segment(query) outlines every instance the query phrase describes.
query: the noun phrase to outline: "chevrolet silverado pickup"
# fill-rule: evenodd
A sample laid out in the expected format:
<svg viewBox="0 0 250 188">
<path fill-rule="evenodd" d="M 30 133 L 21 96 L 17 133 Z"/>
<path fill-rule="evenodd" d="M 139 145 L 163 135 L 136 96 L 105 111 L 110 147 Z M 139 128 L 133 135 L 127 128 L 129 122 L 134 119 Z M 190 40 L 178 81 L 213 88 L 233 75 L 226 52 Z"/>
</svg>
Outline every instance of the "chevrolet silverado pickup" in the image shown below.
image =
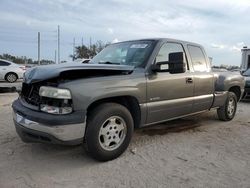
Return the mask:
<svg viewBox="0 0 250 188">
<path fill-rule="evenodd" d="M 139 128 L 207 111 L 213 109 L 217 109 L 218 119 L 225 121 L 229 121 L 233 119 L 236 113 L 237 103 L 241 98 L 244 91 L 245 80 L 240 74 L 226 73 L 215 73 L 211 71 L 211 65 L 203 47 L 199 44 L 171 39 L 146 39 L 122 42 L 109 45 L 86 64 L 65 63 L 65 64 L 35 67 L 25 73 L 21 91 L 19 93 L 19 98 L 13 102 L 13 117 L 17 133 L 24 142 L 37 142 L 74 145 L 82 143 L 88 153 L 94 158 L 101 161 L 107 161 L 118 157 L 125 151 L 130 142 L 134 129 Z"/>
</svg>

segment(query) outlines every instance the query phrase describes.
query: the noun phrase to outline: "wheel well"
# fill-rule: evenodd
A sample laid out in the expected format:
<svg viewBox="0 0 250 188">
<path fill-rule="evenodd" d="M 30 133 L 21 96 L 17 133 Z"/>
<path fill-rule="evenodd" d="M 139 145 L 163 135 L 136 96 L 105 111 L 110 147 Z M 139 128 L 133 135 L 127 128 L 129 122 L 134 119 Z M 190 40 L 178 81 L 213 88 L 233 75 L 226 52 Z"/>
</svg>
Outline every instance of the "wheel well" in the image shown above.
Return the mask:
<svg viewBox="0 0 250 188">
<path fill-rule="evenodd" d="M 121 96 L 117 97 L 113 97 L 109 98 L 101 99 L 92 103 L 87 109 L 87 117 L 88 117 L 90 112 L 95 108 L 101 104 L 111 102 L 120 104 L 126 107 L 130 112 L 133 118 L 134 123 L 134 127 L 137 128 L 139 127 L 141 120 L 141 112 L 140 107 L 138 101 L 135 97 L 129 96 Z"/>
<path fill-rule="evenodd" d="M 241 94 L 241 90 L 239 86 L 234 86 L 230 88 L 229 91 L 235 93 L 236 97 L 237 95 L 237 99 L 239 102 Z"/>
<path fill-rule="evenodd" d="M 4 79 L 5 77 L 5 81 L 6 79 L 8 74 L 12 74 L 16 75 L 16 76 L 18 80 L 18 75 L 14 72 L 8 72 L 7 74 L 6 72 Z"/>
</svg>

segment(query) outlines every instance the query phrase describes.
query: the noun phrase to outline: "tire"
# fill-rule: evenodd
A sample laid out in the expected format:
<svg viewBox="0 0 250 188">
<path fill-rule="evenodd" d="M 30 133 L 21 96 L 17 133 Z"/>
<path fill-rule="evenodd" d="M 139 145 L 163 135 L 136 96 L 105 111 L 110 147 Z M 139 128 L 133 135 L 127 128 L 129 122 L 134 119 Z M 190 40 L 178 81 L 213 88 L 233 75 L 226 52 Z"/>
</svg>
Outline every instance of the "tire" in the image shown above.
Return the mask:
<svg viewBox="0 0 250 188">
<path fill-rule="evenodd" d="M 235 115 L 237 108 L 237 97 L 235 93 L 231 92 L 230 93 L 229 91 L 228 96 L 224 105 L 218 109 L 217 108 L 217 113 L 220 120 L 225 121 L 229 121 L 233 119 Z"/>
<path fill-rule="evenodd" d="M 99 106 L 90 112 L 90 114 L 87 120 L 87 126 L 86 130 L 85 135 L 84 145 L 87 152 L 90 156 L 99 161 L 108 161 L 116 158 L 120 156 L 127 148 L 131 140 L 134 128 L 133 118 L 132 118 L 131 114 L 127 108 L 119 104 L 113 103 L 104 103 Z"/>
<path fill-rule="evenodd" d="M 18 78 L 16 74 L 14 73 L 7 73 L 5 77 L 5 80 L 10 83 L 12 83 L 16 82 L 16 81 Z"/>
</svg>

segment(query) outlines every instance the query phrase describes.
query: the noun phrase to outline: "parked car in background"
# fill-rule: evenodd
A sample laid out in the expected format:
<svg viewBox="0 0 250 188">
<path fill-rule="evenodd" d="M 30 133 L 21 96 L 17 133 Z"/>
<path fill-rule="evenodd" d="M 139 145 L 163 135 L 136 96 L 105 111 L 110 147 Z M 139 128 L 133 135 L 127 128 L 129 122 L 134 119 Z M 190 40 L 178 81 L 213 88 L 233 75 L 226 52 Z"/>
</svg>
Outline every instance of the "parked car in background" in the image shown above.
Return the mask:
<svg viewBox="0 0 250 188">
<path fill-rule="evenodd" d="M 23 77 L 24 72 L 26 71 L 26 67 L 25 66 L 16 64 L 12 62 L 6 60 L 0 59 L 0 80 L 6 80 L 8 82 L 12 83 L 16 81 L 18 80 L 16 79 L 22 79 Z"/>
<path fill-rule="evenodd" d="M 80 63 L 89 63 L 90 59 L 87 59 L 83 58 L 81 59 L 77 59 L 73 62 Z"/>
<path fill-rule="evenodd" d="M 250 69 L 249 69 L 242 74 L 245 78 L 245 82 L 246 80 L 245 85 L 245 90 L 243 96 L 243 100 L 246 99 L 244 100 L 249 100 L 250 98 Z"/>
</svg>

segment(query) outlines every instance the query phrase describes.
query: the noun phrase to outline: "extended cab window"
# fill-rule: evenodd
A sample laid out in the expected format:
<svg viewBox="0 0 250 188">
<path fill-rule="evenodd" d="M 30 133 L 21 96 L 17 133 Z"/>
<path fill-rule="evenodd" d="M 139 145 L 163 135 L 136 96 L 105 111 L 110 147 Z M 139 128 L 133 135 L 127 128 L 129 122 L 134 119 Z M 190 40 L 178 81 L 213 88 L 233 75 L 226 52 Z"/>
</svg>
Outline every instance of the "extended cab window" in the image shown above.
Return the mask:
<svg viewBox="0 0 250 188">
<path fill-rule="evenodd" d="M 2 61 L 0 61 L 0 66 L 9 66 L 10 64 L 10 63 Z"/>
<path fill-rule="evenodd" d="M 158 62 L 169 61 L 169 55 L 170 53 L 183 52 L 184 54 L 184 58 L 185 56 L 185 52 L 181 44 L 175 43 L 169 43 L 171 42 L 167 43 L 163 44 L 163 45 L 160 50 L 157 56 L 156 57 L 156 63 Z"/>
<path fill-rule="evenodd" d="M 191 58 L 194 70 L 194 71 L 199 72 L 206 72 L 208 70 L 206 62 L 205 56 L 203 52 L 200 47 L 191 45 L 188 45 L 188 48 Z"/>
</svg>

